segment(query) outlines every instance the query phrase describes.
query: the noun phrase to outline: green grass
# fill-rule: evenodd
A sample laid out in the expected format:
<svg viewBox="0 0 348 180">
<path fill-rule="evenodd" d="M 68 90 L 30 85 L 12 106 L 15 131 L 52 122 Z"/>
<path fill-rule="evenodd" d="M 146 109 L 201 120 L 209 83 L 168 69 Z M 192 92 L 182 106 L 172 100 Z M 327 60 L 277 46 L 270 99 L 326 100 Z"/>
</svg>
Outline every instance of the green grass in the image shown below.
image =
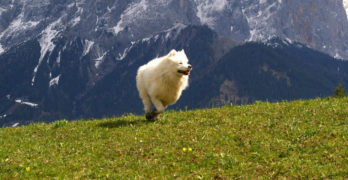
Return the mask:
<svg viewBox="0 0 348 180">
<path fill-rule="evenodd" d="M 170 111 L 163 114 L 159 122 L 146 122 L 143 116 L 128 115 L 122 117 L 108 118 L 97 120 L 68 122 L 64 120 L 49 124 L 40 123 L 22 127 L 0 129 L 0 179 L 150 179 L 232 179 L 236 178 L 247 179 L 279 179 L 283 178 L 296 179 L 348 179 L 348 98 L 328 98 L 311 100 L 276 103 L 258 102 L 252 105 L 240 106 L 228 106 L 220 108 L 198 110 L 183 112 Z"/>
</svg>

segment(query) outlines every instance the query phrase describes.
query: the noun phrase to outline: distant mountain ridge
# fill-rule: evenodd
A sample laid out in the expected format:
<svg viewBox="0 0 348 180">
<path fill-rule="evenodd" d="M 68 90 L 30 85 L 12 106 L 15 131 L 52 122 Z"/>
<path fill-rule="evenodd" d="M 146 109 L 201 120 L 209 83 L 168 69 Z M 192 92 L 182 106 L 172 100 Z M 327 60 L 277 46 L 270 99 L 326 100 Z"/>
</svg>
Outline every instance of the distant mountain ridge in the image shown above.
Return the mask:
<svg viewBox="0 0 348 180">
<path fill-rule="evenodd" d="M 0 1 L 0 125 L 24 124 L 37 121 L 51 121 L 59 119 L 72 119 L 111 116 L 130 112 L 142 114 L 142 106 L 135 87 L 135 76 L 137 68 L 151 59 L 166 54 L 172 49 L 184 49 L 194 67 L 190 80 L 190 86 L 176 105 L 171 108 L 179 109 L 184 107 L 193 108 L 216 106 L 232 103 L 238 104 L 249 103 L 259 100 L 277 101 L 331 95 L 331 92 L 340 81 L 346 87 L 347 62 L 334 59 L 347 57 L 347 19 L 341 0 L 333 2 L 308 0 L 299 2 L 284 0 L 235 1 L 227 0 L 162 1 L 134 0 L 95 1 L 83 0 L 51 1 L 9 1 Z"/>
</svg>

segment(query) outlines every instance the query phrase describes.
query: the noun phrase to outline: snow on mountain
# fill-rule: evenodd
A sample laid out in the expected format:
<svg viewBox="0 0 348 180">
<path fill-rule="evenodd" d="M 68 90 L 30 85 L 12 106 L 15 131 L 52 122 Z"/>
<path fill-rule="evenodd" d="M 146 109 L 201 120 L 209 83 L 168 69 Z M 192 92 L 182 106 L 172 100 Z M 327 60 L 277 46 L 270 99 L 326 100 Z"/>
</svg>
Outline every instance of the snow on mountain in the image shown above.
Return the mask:
<svg viewBox="0 0 348 180">
<path fill-rule="evenodd" d="M 7 116 L 7 114 L 3 114 L 5 115 L 0 115 L 0 119 L 8 117 Z"/>
<path fill-rule="evenodd" d="M 95 50 L 93 55 L 94 57 L 93 61 L 95 62 L 94 65 L 97 70 L 99 67 L 103 62 L 108 52 L 103 50 L 103 49 L 98 46 L 97 47 L 96 45 Z"/>
<path fill-rule="evenodd" d="M 56 62 L 58 65 L 59 67 L 61 60 L 61 51 L 59 51 L 58 58 L 57 56 Z"/>
<path fill-rule="evenodd" d="M 214 26 L 215 24 L 215 18 L 214 13 L 218 13 L 223 11 L 228 3 L 228 1 L 226 0 L 195 0 L 195 1 L 197 4 L 197 14 L 196 14 L 202 24 L 205 24 L 209 26 Z"/>
<path fill-rule="evenodd" d="M 122 60 L 126 57 L 129 52 L 133 47 L 135 43 L 133 40 L 131 43 L 131 46 L 126 48 L 127 49 L 124 49 L 123 53 L 118 53 L 118 57 L 115 58 L 118 60 Z"/>
<path fill-rule="evenodd" d="M 31 29 L 35 27 L 39 24 L 39 21 L 31 21 L 33 20 L 26 21 L 24 15 L 25 11 L 23 11 L 12 21 L 7 29 L 0 33 L 0 39 L 5 38 L 9 38 L 12 36 L 22 35 L 26 31 Z"/>
<path fill-rule="evenodd" d="M 1 17 L 2 13 L 6 11 L 6 9 L 0 7 L 0 15 Z"/>
<path fill-rule="evenodd" d="M 165 40 L 176 39 L 180 32 L 187 27 L 186 25 L 179 23 L 175 23 L 172 28 L 171 26 L 170 28 L 160 32 L 157 34 L 153 36 L 146 37 L 142 39 L 136 41 L 132 41 L 130 42 L 130 46 L 124 49 L 122 53 L 118 53 L 118 57 L 115 58 L 118 60 L 123 60 L 133 48 L 136 45 L 140 43 L 148 42 L 153 41 L 157 41 L 159 37 L 159 34 L 164 34 L 164 36 Z"/>
<path fill-rule="evenodd" d="M 346 12 L 347 18 L 348 20 L 348 0 L 343 0 L 343 4 Z"/>
<path fill-rule="evenodd" d="M 168 29 L 163 31 L 164 32 L 166 33 L 166 39 L 172 38 L 175 39 L 182 30 L 187 27 L 186 25 L 179 23 L 176 24 L 172 27 Z"/>
<path fill-rule="evenodd" d="M 40 28 L 40 23 L 44 20 L 46 15 L 42 13 L 42 9 L 43 9 L 49 5 L 49 1 L 40 1 L 36 0 L 28 2 L 29 1 L 16 1 L 7 1 L 0 3 L 0 18 L 1 16 L 0 25 L 0 42 L 5 48 L 3 49 L 8 49 L 14 45 L 21 43 L 32 38 L 32 36 L 34 31 Z"/>
<path fill-rule="evenodd" d="M 302 1 L 276 0 L 267 0 L 252 1 L 246 0 L 242 2 L 242 11 L 247 20 L 250 30 L 250 34 L 247 41 L 260 41 L 264 42 L 274 37 L 279 37 L 285 39 L 290 39 L 305 44 L 309 47 L 329 54 L 334 57 L 341 57 L 344 59 L 348 59 L 348 42 L 343 40 L 348 38 L 348 22 L 345 10 L 342 5 L 341 1 L 334 1 L 329 3 L 324 0 L 320 0 L 314 1 L 310 0 Z"/>
<path fill-rule="evenodd" d="M 49 82 L 49 87 L 51 87 L 55 85 L 58 85 L 59 83 L 59 82 L 61 75 L 56 76 L 58 77 L 52 78 Z"/>
<path fill-rule="evenodd" d="M 139 18 L 145 17 L 145 13 L 148 7 L 148 3 L 147 0 L 140 0 L 139 2 L 135 2 L 133 3 L 121 14 L 120 19 L 116 26 L 113 27 L 113 29 L 116 36 L 120 31 L 123 31 L 125 26 L 133 22 Z"/>
<path fill-rule="evenodd" d="M 111 27 L 111 32 L 113 32 L 115 36 L 123 38 L 126 36 L 129 41 L 136 41 L 152 35 L 157 32 L 162 31 L 171 27 L 178 22 L 184 23 L 183 22 L 190 24 L 192 21 L 191 17 L 187 17 L 187 15 L 191 16 L 194 12 L 191 10 L 184 10 L 179 7 L 184 7 L 186 3 L 188 7 L 193 6 L 191 2 L 178 1 L 172 0 L 155 0 L 151 1 L 147 0 L 132 0 L 125 8 L 119 16 L 117 23 Z M 111 26 L 112 22 L 107 25 Z M 192 11 L 190 12 L 184 12 L 186 11 Z"/>
<path fill-rule="evenodd" d="M 38 25 L 39 23 L 39 21 L 30 21 L 32 20 L 27 21 L 24 19 L 24 15 L 25 11 L 22 11 L 17 17 L 16 19 L 12 21 L 10 25 L 6 30 L 1 33 L 0 38 L 1 38 L 4 36 L 11 36 L 16 34 L 17 33 L 22 32 L 26 30 L 30 29 Z"/>
<path fill-rule="evenodd" d="M 16 127 L 21 123 L 15 123 L 10 127 Z"/>
<path fill-rule="evenodd" d="M 90 51 L 94 44 L 94 42 L 93 41 L 85 40 L 84 45 L 84 49 L 82 55 L 83 56 L 87 55 Z"/>
<path fill-rule="evenodd" d="M 72 20 L 72 25 L 71 26 L 73 27 L 77 25 L 81 20 L 81 17 L 79 16 L 75 18 Z"/>
<path fill-rule="evenodd" d="M 250 28 L 250 35 L 249 39 L 246 40 L 249 41 L 266 41 L 272 38 L 273 37 L 277 36 L 277 31 L 276 27 L 272 26 L 269 25 L 274 23 L 273 22 L 273 18 L 280 9 L 281 7 L 281 1 L 274 1 L 273 3 L 269 4 L 264 0 L 260 0 L 258 3 L 256 0 L 254 4 L 250 4 L 242 9 L 243 13 L 245 16 L 247 20 L 248 24 Z"/>
<path fill-rule="evenodd" d="M 34 70 L 33 75 L 34 73 L 32 80 L 32 85 L 34 85 L 37 71 L 42 62 L 43 59 L 48 52 L 52 52 L 55 46 L 53 42 L 52 41 L 58 34 L 61 31 L 57 30 L 61 24 L 62 26 L 61 19 L 60 17 L 59 19 L 47 26 L 47 28 L 42 32 L 41 37 L 39 40 L 39 42 L 41 49 L 40 53 L 41 53 L 38 63 Z"/>
<path fill-rule="evenodd" d="M 0 45 L 0 56 L 5 50 L 3 48 L 1 44 Z"/>
<path fill-rule="evenodd" d="M 95 66 L 98 70 L 98 68 L 103 61 L 104 58 L 107 53 L 108 52 L 104 52 L 104 53 L 100 55 L 100 56 L 93 60 L 95 60 Z"/>
<path fill-rule="evenodd" d="M 38 104 L 30 102 L 24 101 L 20 99 L 16 99 L 15 102 L 21 104 L 26 105 L 32 107 L 38 107 Z"/>
<path fill-rule="evenodd" d="M 77 8 L 76 14 L 75 12 L 73 19 L 70 22 L 70 26 L 74 27 L 75 26 L 81 21 L 81 15 L 82 15 L 84 10 L 83 7 L 81 7 L 83 3 L 86 3 L 83 1 L 77 1 L 74 5 L 73 3 L 68 5 L 69 8 L 74 7 L 75 4 Z"/>
</svg>

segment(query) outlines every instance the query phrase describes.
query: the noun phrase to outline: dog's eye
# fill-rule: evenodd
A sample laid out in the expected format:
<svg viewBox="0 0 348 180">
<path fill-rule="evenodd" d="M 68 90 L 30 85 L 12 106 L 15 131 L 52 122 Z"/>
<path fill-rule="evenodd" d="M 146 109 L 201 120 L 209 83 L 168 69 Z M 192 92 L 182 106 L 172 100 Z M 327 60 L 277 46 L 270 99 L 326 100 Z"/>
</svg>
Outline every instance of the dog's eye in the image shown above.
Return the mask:
<svg viewBox="0 0 348 180">
<path fill-rule="evenodd" d="M 181 61 L 179 64 L 183 64 Z"/>
</svg>

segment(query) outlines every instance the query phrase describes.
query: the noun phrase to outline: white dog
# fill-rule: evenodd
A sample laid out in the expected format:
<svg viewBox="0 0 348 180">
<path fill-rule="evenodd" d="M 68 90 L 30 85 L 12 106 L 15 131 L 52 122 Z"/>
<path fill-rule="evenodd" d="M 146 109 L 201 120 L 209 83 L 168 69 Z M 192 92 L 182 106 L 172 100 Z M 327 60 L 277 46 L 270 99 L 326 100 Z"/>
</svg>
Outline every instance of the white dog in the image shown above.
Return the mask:
<svg viewBox="0 0 348 180">
<path fill-rule="evenodd" d="M 147 120 L 157 120 L 160 113 L 164 112 L 165 108 L 169 105 L 174 104 L 178 100 L 181 95 L 182 91 L 188 86 L 188 76 L 192 68 L 191 64 L 188 64 L 188 60 L 184 50 L 178 52 L 175 50 L 171 50 L 170 53 L 165 56 L 154 59 L 139 68 L 137 74 L 136 79 L 136 83 L 139 94 L 143 102 Z M 151 109 L 152 104 L 154 104 L 155 108 L 152 112 Z"/>
</svg>

